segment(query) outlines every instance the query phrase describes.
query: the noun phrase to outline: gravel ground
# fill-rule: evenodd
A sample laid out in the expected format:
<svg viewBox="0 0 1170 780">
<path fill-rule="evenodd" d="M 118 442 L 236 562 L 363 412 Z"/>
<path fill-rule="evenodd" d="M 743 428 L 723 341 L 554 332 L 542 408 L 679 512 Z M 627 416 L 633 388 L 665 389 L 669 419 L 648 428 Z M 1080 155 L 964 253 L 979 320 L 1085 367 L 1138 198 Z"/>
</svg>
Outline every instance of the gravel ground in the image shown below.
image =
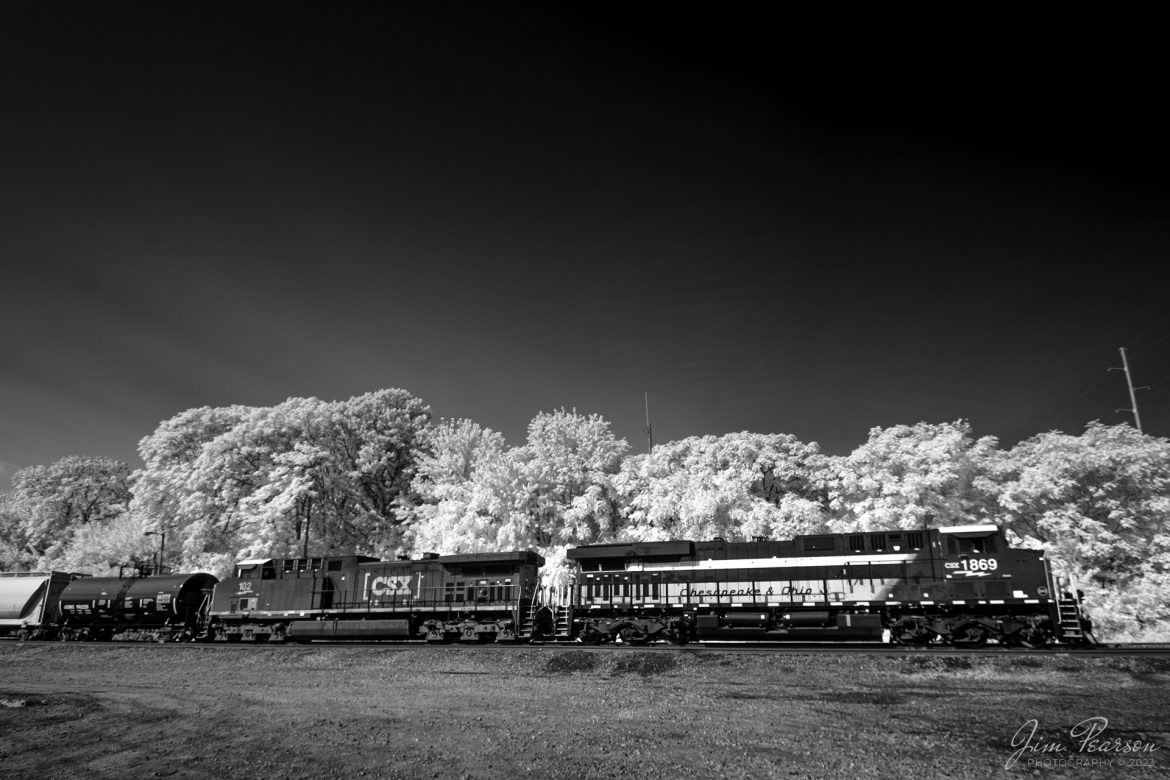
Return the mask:
<svg viewBox="0 0 1170 780">
<path fill-rule="evenodd" d="M 1102 657 L 1039 653 L 966 657 L 921 651 L 898 654 L 743 652 L 685 648 L 538 648 L 354 646 L 243 647 L 91 645 L 0 642 L 0 778 L 513 778 L 954 778 L 1013 777 L 1080 778 L 1170 777 L 1170 661 L 1164 657 Z M 1095 745 L 1085 746 L 1072 732 L 1089 718 L 1108 719 Z M 1140 752 L 1105 750 L 1116 739 Z"/>
</svg>

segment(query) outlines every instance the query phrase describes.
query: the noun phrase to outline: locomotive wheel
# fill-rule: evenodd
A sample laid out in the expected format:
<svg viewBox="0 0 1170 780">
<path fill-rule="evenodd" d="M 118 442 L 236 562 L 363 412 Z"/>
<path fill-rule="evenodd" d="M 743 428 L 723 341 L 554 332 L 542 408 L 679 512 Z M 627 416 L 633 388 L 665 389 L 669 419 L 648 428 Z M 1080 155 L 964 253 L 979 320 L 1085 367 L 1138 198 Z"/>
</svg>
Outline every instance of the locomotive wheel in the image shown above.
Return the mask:
<svg viewBox="0 0 1170 780">
<path fill-rule="evenodd" d="M 627 645 L 641 645 L 647 643 L 647 638 L 646 634 L 631 626 L 626 626 L 618 631 L 615 640 Z"/>
<path fill-rule="evenodd" d="M 606 636 L 592 627 L 586 627 L 579 636 L 580 643 L 588 645 L 600 645 Z"/>
<path fill-rule="evenodd" d="M 1023 628 L 1008 637 L 1009 643 L 1016 646 L 1035 649 L 1047 647 L 1051 640 L 1050 634 L 1041 628 Z"/>
<path fill-rule="evenodd" d="M 914 645 L 921 645 L 928 644 L 934 637 L 934 632 L 919 624 L 911 624 L 897 629 L 895 635 L 896 641 L 901 644 Z"/>
<path fill-rule="evenodd" d="M 980 647 L 986 645 L 988 638 L 988 631 L 985 627 L 975 624 L 971 624 L 966 626 L 959 632 L 953 635 L 952 641 L 956 646 L 971 647 Z"/>
</svg>

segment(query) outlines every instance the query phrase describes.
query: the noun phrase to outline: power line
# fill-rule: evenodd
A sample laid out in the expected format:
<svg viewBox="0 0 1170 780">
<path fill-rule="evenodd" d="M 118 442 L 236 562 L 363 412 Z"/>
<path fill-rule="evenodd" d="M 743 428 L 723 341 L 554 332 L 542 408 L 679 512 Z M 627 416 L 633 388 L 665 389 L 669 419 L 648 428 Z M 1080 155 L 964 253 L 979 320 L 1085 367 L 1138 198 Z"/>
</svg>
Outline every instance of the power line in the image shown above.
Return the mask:
<svg viewBox="0 0 1170 780">
<path fill-rule="evenodd" d="M 1134 353 L 1135 358 L 1144 354 L 1154 347 L 1169 339 L 1170 339 L 1170 330 L 1161 336 Z M 1157 322 L 1145 331 L 1140 338 L 1143 339 L 1148 335 L 1158 329 L 1163 325 L 1170 321 L 1170 312 L 1160 318 Z"/>
<path fill-rule="evenodd" d="M 1108 375 L 1108 371 L 1099 373 L 1089 381 L 1079 393 L 1058 413 L 1050 418 L 1049 427 L 1058 427 L 1061 421 L 1067 415 L 1093 390 L 1103 382 Z"/>
</svg>

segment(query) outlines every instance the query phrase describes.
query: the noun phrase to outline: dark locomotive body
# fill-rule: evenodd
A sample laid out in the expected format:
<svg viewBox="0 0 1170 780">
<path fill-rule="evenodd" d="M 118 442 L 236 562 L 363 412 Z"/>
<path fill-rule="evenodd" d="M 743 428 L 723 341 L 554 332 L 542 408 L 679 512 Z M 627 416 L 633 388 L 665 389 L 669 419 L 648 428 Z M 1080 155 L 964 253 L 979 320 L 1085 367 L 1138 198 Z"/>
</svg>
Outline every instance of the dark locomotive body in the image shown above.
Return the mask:
<svg viewBox="0 0 1170 780">
<path fill-rule="evenodd" d="M 433 642 L 469 641 L 474 642 L 515 641 L 537 591 L 538 572 L 545 560 L 536 553 L 526 551 L 442 556 L 429 555 L 420 560 L 383 561 L 363 556 L 245 560 L 236 565 L 236 576 L 219 582 L 210 608 L 208 638 L 225 641 L 400 640 L 423 639 Z"/>
<path fill-rule="evenodd" d="M 1008 645 L 1041 646 L 1053 642 L 1078 644 L 1092 637 L 1075 598 L 1054 592 L 1042 551 L 1010 548 L 1000 528 L 987 524 L 926 530 L 812 535 L 786 541 L 724 542 L 663 542 L 593 545 L 569 550 L 568 557 L 580 567 L 573 587 L 571 627 L 564 633 L 583 642 L 710 641 L 889 641 L 908 644 L 949 643 L 981 646 L 990 639 Z"/>
</svg>

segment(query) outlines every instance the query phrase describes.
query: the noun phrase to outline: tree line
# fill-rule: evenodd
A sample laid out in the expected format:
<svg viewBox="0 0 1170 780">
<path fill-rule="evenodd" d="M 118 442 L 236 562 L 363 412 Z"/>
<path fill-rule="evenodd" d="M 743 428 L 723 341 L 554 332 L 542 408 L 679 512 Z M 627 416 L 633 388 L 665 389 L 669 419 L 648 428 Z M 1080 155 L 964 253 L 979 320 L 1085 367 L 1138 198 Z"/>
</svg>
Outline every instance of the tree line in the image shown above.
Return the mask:
<svg viewBox="0 0 1170 780">
<path fill-rule="evenodd" d="M 1117 638 L 1168 638 L 1170 626 L 1170 440 L 1141 434 L 1130 426 L 1089 423 L 1079 436 L 1047 431 L 1003 450 L 994 437 L 975 437 L 966 421 L 873 428 L 867 441 L 847 456 L 830 456 L 788 434 L 741 433 L 687 438 L 635 454 L 602 417 L 561 410 L 535 415 L 523 443 L 510 446 L 501 434 L 469 420 L 435 420 L 425 403 L 402 389 L 387 389 L 336 402 L 296 397 L 271 407 L 230 406 L 193 408 L 163 422 L 139 443 L 141 469 L 110 458 L 73 456 L 16 472 L 11 492 L 0 494 L 0 569 L 7 571 L 59 569 L 105 575 L 154 560 L 163 552 L 165 568 L 227 575 L 239 558 L 367 554 L 381 557 L 533 548 L 546 557 L 549 584 L 565 579 L 564 552 L 573 545 L 627 540 L 788 538 L 797 534 L 913 529 L 986 522 L 1001 525 L 1016 544 L 1046 549 L 1057 573 L 1075 577 L 1090 600 L 1101 633 Z"/>
</svg>

